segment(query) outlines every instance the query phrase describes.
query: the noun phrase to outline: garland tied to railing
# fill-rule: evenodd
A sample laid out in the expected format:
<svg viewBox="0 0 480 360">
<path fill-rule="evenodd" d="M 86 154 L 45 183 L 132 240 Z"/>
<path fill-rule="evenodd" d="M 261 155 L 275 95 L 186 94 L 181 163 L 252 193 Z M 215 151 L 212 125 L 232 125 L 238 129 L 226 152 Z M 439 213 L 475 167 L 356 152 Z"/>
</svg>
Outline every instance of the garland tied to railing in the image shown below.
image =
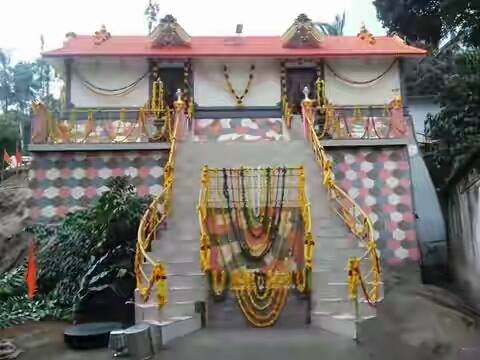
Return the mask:
<svg viewBox="0 0 480 360">
<path fill-rule="evenodd" d="M 369 114 L 364 116 L 360 107 L 356 105 L 353 109 L 353 120 L 350 124 L 345 115 L 341 115 L 328 100 L 326 96 L 325 82 L 318 78 L 316 82 L 316 108 L 323 117 L 323 129 L 316 135 L 321 139 L 327 136 L 337 139 L 346 138 L 359 138 L 363 139 L 378 138 L 392 138 L 406 136 L 408 133 L 408 128 L 404 118 L 401 96 L 396 96 L 389 104 L 385 104 L 382 116 L 374 116 L 372 107 L 368 108 Z M 361 129 L 361 133 L 357 135 L 354 128 Z M 384 124 L 388 121 L 388 125 Z"/>
<path fill-rule="evenodd" d="M 234 97 L 236 101 L 237 106 L 242 106 L 245 98 L 249 92 L 254 76 L 255 66 L 253 63 L 250 67 L 250 69 L 247 83 L 243 91 L 240 95 L 238 95 L 231 82 L 228 67 L 227 65 L 224 65 L 223 70 L 225 80 L 227 87 L 229 91 Z"/>
<path fill-rule="evenodd" d="M 308 130 L 307 139 L 311 142 L 314 155 L 317 162 L 323 170 L 323 183 L 327 188 L 329 195 L 338 204 L 337 213 L 344 222 L 348 228 L 360 241 L 367 249 L 363 256 L 359 258 L 355 257 L 349 257 L 347 278 L 348 282 L 348 290 L 350 298 L 356 302 L 358 301 L 357 287 L 360 283 L 366 301 L 371 305 L 377 303 L 379 299 L 381 282 L 380 281 L 381 268 L 373 232 L 373 226 L 368 216 L 356 202 L 342 189 L 337 184 L 334 178 L 332 163 L 320 142 L 313 126 L 313 101 L 307 99 L 302 102 L 302 110 L 303 120 L 306 125 Z M 360 267 L 361 262 L 368 264 L 369 270 L 366 275 L 362 274 Z"/>
<path fill-rule="evenodd" d="M 173 130 L 169 137 L 170 143 L 170 149 L 167 162 L 164 169 L 164 178 L 163 191 L 152 201 L 142 218 L 138 229 L 135 262 L 135 269 L 137 288 L 141 297 L 145 302 L 148 301 L 153 286 L 155 286 L 155 291 L 157 303 L 160 308 L 168 302 L 168 286 L 166 277 L 167 272 L 164 263 L 156 261 L 149 256 L 148 251 L 150 251 L 152 242 L 157 238 L 157 233 L 171 211 L 171 201 L 175 175 L 174 177 L 176 146 L 177 141 L 176 137 L 178 125 L 183 119 L 185 108 L 185 103 L 180 99 L 174 103 L 175 107 L 175 117 L 173 126 Z M 144 263 L 152 265 L 152 270 L 150 274 L 146 274 L 144 270 Z"/>
</svg>

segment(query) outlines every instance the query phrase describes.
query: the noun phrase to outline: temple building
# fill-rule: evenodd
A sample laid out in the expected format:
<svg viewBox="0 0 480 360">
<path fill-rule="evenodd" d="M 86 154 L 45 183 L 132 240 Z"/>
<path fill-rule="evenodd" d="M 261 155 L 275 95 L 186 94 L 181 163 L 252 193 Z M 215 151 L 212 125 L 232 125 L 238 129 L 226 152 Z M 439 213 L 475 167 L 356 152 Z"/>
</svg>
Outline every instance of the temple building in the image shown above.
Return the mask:
<svg viewBox="0 0 480 360">
<path fill-rule="evenodd" d="M 424 56 L 426 51 L 407 45 L 398 36 L 374 36 L 364 26 L 356 36 L 326 36 L 302 13 L 281 36 L 192 36 L 168 14 L 148 36 L 119 36 L 109 33 L 105 26 L 90 36 L 69 33 L 62 47 L 42 54 L 64 80 L 63 111 L 51 114 L 42 104 L 35 104 L 35 117 L 32 123 L 31 218 L 46 222 L 88 204 L 104 190 L 104 180 L 112 176 L 130 175 L 139 195 L 151 195 L 159 199 L 143 218 L 138 238 L 136 310 L 137 321 L 189 321 L 188 330 L 203 326 L 291 326 L 307 323 L 341 334 L 357 337 L 357 323 L 375 316 L 375 303 L 384 301 L 381 274 L 390 268 L 407 265 L 417 267 L 425 262 L 421 256 L 427 237 L 421 238 L 433 218 L 442 218 L 438 203 L 416 205 L 419 194 L 436 194 L 418 150 L 402 82 L 402 64 Z M 365 289 L 351 293 L 357 271 L 364 275 Z M 151 224 L 165 215 L 166 229 Z M 305 297 L 293 297 L 288 288 L 294 288 Z M 361 310 L 353 311 L 352 299 L 356 301 Z M 436 229 L 438 240 L 445 234 Z"/>
</svg>

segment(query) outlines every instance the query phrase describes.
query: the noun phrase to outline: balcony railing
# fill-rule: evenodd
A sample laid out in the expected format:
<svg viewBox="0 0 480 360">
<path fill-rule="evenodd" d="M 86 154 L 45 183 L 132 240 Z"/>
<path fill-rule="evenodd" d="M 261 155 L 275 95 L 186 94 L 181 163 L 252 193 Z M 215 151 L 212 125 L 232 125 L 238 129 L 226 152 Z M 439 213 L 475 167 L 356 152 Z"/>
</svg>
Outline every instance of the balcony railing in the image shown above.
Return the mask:
<svg viewBox="0 0 480 360">
<path fill-rule="evenodd" d="M 38 103 L 33 106 L 34 117 L 32 121 L 32 144 L 78 144 L 87 143 L 91 144 L 120 143 L 159 142 L 168 140 L 171 125 L 171 110 L 160 111 L 143 108 L 115 109 L 104 110 L 100 109 L 89 110 L 75 109 L 60 113 L 49 112 L 44 104 Z"/>
<path fill-rule="evenodd" d="M 317 114 L 315 124 L 315 129 L 320 139 L 346 139 L 397 139 L 408 138 L 411 134 L 411 127 L 402 107 L 387 106 L 383 107 L 364 106 L 348 107 L 335 107 L 330 104 L 325 107 L 317 110 Z"/>
</svg>

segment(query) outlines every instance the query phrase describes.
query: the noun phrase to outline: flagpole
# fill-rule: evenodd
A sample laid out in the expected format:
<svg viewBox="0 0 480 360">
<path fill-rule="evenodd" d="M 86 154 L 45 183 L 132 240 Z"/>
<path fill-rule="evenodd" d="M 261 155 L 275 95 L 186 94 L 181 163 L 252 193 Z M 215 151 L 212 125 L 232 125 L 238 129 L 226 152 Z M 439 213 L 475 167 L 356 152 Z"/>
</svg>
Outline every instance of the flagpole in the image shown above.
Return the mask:
<svg viewBox="0 0 480 360">
<path fill-rule="evenodd" d="M 0 180 L 2 183 L 4 179 L 5 165 L 5 161 L 2 156 L 2 168 L 0 176 Z"/>
<path fill-rule="evenodd" d="M 16 163 L 15 170 L 15 174 L 18 175 L 19 166 L 18 159 L 18 140 L 16 143 L 16 150 L 15 157 Z"/>
</svg>

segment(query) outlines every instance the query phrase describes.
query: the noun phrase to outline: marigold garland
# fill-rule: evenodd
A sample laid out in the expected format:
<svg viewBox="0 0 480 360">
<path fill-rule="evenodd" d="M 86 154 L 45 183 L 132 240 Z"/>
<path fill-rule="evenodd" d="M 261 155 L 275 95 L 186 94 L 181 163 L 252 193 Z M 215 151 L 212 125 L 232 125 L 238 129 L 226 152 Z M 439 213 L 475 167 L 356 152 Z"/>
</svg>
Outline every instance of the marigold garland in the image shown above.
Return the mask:
<svg viewBox="0 0 480 360">
<path fill-rule="evenodd" d="M 291 284 L 292 274 L 288 273 L 268 271 L 267 273 L 259 272 L 249 272 L 241 270 L 232 271 L 231 282 L 231 288 L 234 292 L 243 314 L 250 323 L 257 327 L 265 327 L 272 326 L 278 319 L 285 304 L 289 288 Z"/>
<path fill-rule="evenodd" d="M 223 270 L 212 270 L 208 272 L 209 274 L 210 283 L 212 292 L 215 298 L 223 298 L 227 289 L 228 275 L 227 271 Z"/>
<path fill-rule="evenodd" d="M 224 65 L 223 69 L 225 81 L 228 88 L 228 89 L 235 98 L 236 102 L 238 106 L 242 106 L 244 101 L 244 99 L 249 92 L 254 76 L 255 66 L 253 63 L 250 67 L 250 70 L 247 84 L 241 95 L 238 95 L 233 86 L 230 80 L 230 76 L 229 74 L 227 65 Z"/>
</svg>

